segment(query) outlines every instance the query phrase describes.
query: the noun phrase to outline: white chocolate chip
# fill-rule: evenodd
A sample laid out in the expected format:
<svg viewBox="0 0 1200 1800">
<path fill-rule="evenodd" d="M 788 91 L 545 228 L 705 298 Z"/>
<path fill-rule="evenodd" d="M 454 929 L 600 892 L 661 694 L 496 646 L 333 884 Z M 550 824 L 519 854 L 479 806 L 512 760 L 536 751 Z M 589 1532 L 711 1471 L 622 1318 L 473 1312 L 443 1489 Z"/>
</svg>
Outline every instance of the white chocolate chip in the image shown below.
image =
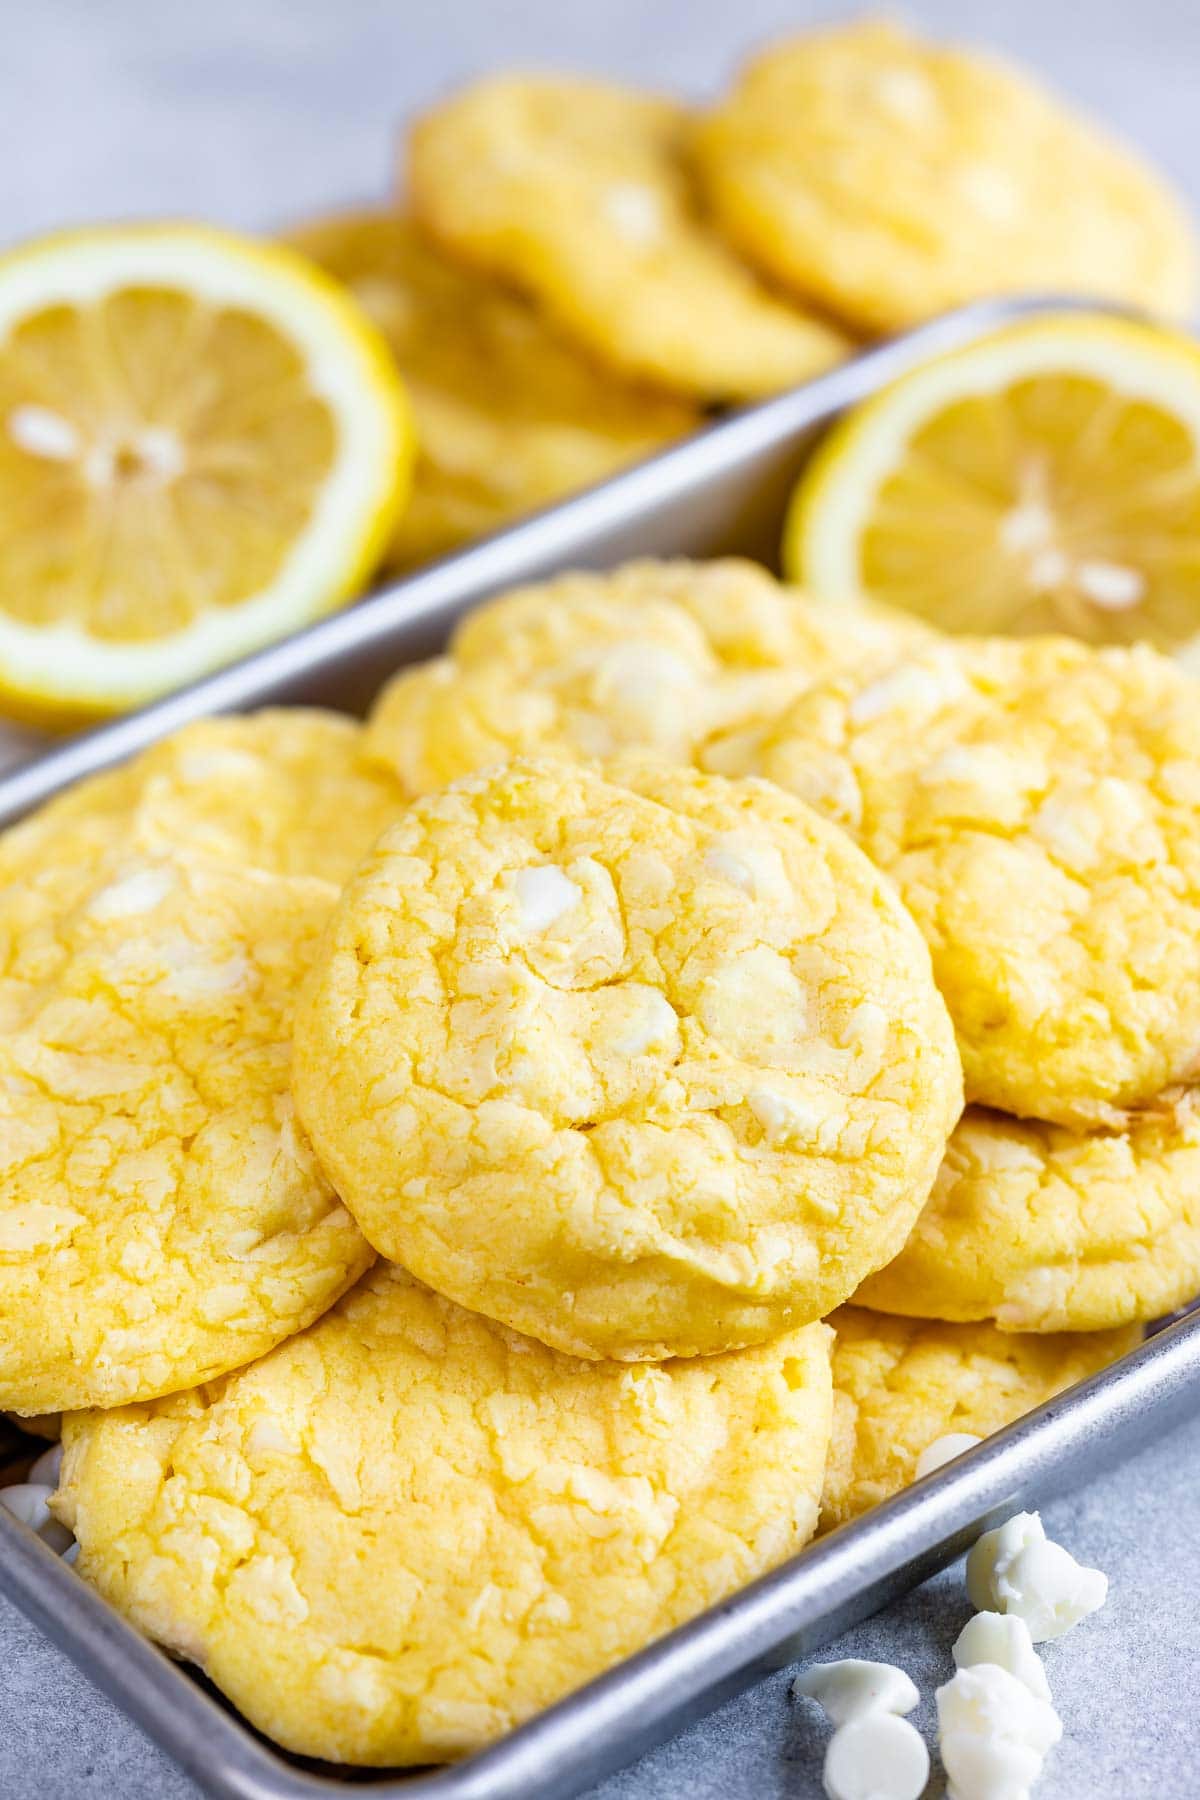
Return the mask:
<svg viewBox="0 0 1200 1800">
<path fill-rule="evenodd" d="M 676 651 L 657 643 L 633 640 L 602 651 L 591 661 L 587 703 L 594 711 L 574 710 L 571 715 L 573 736 L 581 751 L 592 756 L 606 756 L 622 745 L 668 745 L 690 741 L 699 702 L 697 687 L 704 673 Z"/>
<path fill-rule="evenodd" d="M 939 1469 L 970 1449 L 978 1446 L 983 1440 L 975 1434 L 962 1432 L 944 1434 L 927 1445 L 917 1458 L 913 1479 L 919 1480 Z"/>
<path fill-rule="evenodd" d="M 247 1294 L 245 1288 L 235 1283 L 213 1283 L 206 1287 L 198 1303 L 198 1314 L 204 1322 L 211 1324 L 224 1323 L 245 1313 L 247 1305 Z"/>
<path fill-rule="evenodd" d="M 0 1488 L 0 1505 L 34 1531 L 54 1550 L 60 1554 L 71 1546 L 72 1534 L 54 1518 L 49 1509 L 49 1503 L 54 1490 L 50 1485 L 40 1482 L 27 1482 Z"/>
<path fill-rule="evenodd" d="M 923 1740 L 911 1722 L 879 1710 L 839 1727 L 828 1744 L 823 1769 L 823 1784 L 829 1800 L 918 1800 L 929 1777 L 929 1755 Z"/>
<path fill-rule="evenodd" d="M 626 242 L 639 249 L 650 249 L 661 241 L 664 228 L 662 205 L 654 189 L 636 182 L 620 182 L 609 187 L 603 195 L 603 210 L 606 219 Z"/>
<path fill-rule="evenodd" d="M 967 1593 L 972 1605 L 979 1611 L 997 1609 L 996 1583 L 1014 1556 L 1030 1543 L 1044 1540 L 1045 1533 L 1038 1513 L 1021 1512 L 1013 1516 L 1002 1525 L 982 1534 L 968 1555 L 965 1571 Z"/>
<path fill-rule="evenodd" d="M 642 995 L 639 1007 L 625 1032 L 615 1041 L 614 1048 L 619 1055 L 630 1057 L 642 1055 L 658 1050 L 676 1050 L 679 1043 L 679 1023 L 677 1014 L 667 999 L 655 989 L 647 988 Z"/>
<path fill-rule="evenodd" d="M 513 877 L 513 886 L 518 902 L 521 929 L 527 936 L 543 932 L 580 903 L 583 897 L 581 888 L 556 865 L 548 864 L 521 869 Z"/>
<path fill-rule="evenodd" d="M 794 1062 L 797 1046 L 805 1037 L 808 1024 L 808 1000 L 805 988 L 797 978 L 787 957 L 769 946 L 761 944 L 728 958 L 704 984 L 697 1010 L 704 1029 L 735 1054 L 757 1062 Z"/>
<path fill-rule="evenodd" d="M 936 120 L 940 111 L 936 89 L 931 81 L 917 70 L 896 66 L 882 68 L 874 83 L 874 95 L 881 109 L 903 124 L 917 129 Z"/>
<path fill-rule="evenodd" d="M 261 1230 L 253 1228 L 246 1228 L 231 1233 L 226 1240 L 226 1251 L 229 1256 L 241 1260 L 254 1253 L 264 1241 Z"/>
<path fill-rule="evenodd" d="M 885 1009 L 871 1000 L 863 1000 L 854 1006 L 839 1037 L 839 1042 L 876 1068 L 881 1067 L 886 1056 L 891 1037 L 892 1023 Z"/>
<path fill-rule="evenodd" d="M 40 1455 L 33 1464 L 30 1470 L 28 1480 L 33 1484 L 45 1484 L 53 1488 L 57 1486 L 60 1476 L 63 1453 L 63 1447 L 61 1442 L 53 1445 Z"/>
<path fill-rule="evenodd" d="M 1050 1701 L 1051 1693 L 1044 1667 L 1034 1647 L 1027 1623 L 1018 1615 L 985 1611 L 977 1613 L 967 1622 L 953 1646 L 955 1666 L 961 1669 L 984 1663 L 993 1664 L 1005 1669 L 1039 1698 Z"/>
<path fill-rule="evenodd" d="M 812 1142 L 818 1137 L 827 1118 L 825 1110 L 812 1104 L 806 1105 L 795 1097 L 772 1089 L 756 1088 L 746 1093 L 746 1103 L 761 1127 L 767 1142 L 774 1147 L 799 1142 Z"/>
<path fill-rule="evenodd" d="M 980 1538 L 967 1559 L 967 1590 L 973 1605 L 980 1610 L 994 1610 L 1024 1618 L 1034 1643 L 1058 1638 L 1105 1603 L 1108 1583 L 1103 1573 L 1081 1566 L 1064 1547 L 1047 1540 L 1038 1514 L 1021 1513 Z"/>
<path fill-rule="evenodd" d="M 985 1663 L 959 1670 L 951 1680 L 936 1690 L 940 1749 L 949 1784 L 949 1800 L 1024 1800 L 1042 1771 L 1045 1755 L 1062 1738 L 1062 1724 L 1052 1706 L 1036 1695 L 1004 1667 Z"/>
<path fill-rule="evenodd" d="M 1079 1564 L 1063 1546 L 1048 1540 L 1031 1544 L 1019 1552 L 996 1585 L 1003 1609 L 1024 1619 L 1035 1643 L 1059 1638 L 1080 1621 L 1103 1606 L 1107 1597 L 1108 1581 L 1104 1573 Z"/>
<path fill-rule="evenodd" d="M 252 980 L 252 969 L 247 959 L 239 954 L 219 962 L 212 959 L 203 950 L 182 936 L 163 946 L 164 990 L 175 998 L 187 1002 L 228 995 L 244 990 Z"/>
<path fill-rule="evenodd" d="M 204 787 L 223 781 L 254 781 L 261 777 L 263 770 L 260 761 L 249 753 L 232 746 L 213 745 L 203 748 L 190 748 L 178 758 L 176 769 L 179 778 L 189 786 Z"/>
<path fill-rule="evenodd" d="M 280 1555 L 259 1553 L 237 1566 L 229 1582 L 229 1591 L 235 1595 L 237 1603 L 243 1605 L 258 1618 L 271 1625 L 286 1628 L 303 1624 L 310 1614 L 308 1602 L 296 1583 L 290 1559 Z"/>
<path fill-rule="evenodd" d="M 246 1440 L 247 1449 L 253 1454 L 275 1454 L 293 1456 L 299 1454 L 299 1448 L 272 1416 L 263 1414 L 254 1419 Z"/>
<path fill-rule="evenodd" d="M 378 1656 L 338 1649 L 330 1649 L 314 1675 L 313 1691 L 340 1709 L 347 1709 L 367 1720 L 378 1718 L 385 1712 L 390 1700 L 388 1681 L 383 1671 L 386 1666 Z"/>
<path fill-rule="evenodd" d="M 795 1679 L 792 1689 L 793 1694 L 813 1699 L 821 1707 L 834 1725 L 841 1725 L 876 1711 L 894 1714 L 908 1714 L 919 1704 L 919 1691 L 905 1671 L 891 1664 L 850 1658 L 813 1666 Z"/>
<path fill-rule="evenodd" d="M 47 1503 L 53 1490 L 46 1483 L 14 1483 L 0 1489 L 0 1503 L 15 1517 L 35 1530 L 50 1517 Z"/>
<path fill-rule="evenodd" d="M 987 219 L 998 224 L 1010 223 L 1021 212 L 1021 196 L 1019 188 L 1006 170 L 995 165 L 981 162 L 966 165 L 959 171 L 958 180 L 960 191 L 972 206 Z"/>
<path fill-rule="evenodd" d="M 940 811 L 963 810 L 1016 824 L 1022 815 L 1022 797 L 1035 795 L 1048 784 L 1048 772 L 1043 759 L 1016 746 L 954 746 L 941 753 L 919 772 L 920 784 L 927 790 L 938 790 L 937 802 Z"/>
<path fill-rule="evenodd" d="M 1084 873 L 1095 866 L 1100 853 L 1100 818 L 1095 808 L 1076 800 L 1049 799 L 1040 806 L 1030 821 L 1030 834 L 1067 869 L 1076 873 Z"/>
<path fill-rule="evenodd" d="M 598 702 L 642 715 L 652 725 L 654 710 L 667 691 L 692 689 L 696 686 L 701 672 L 675 650 L 654 642 L 636 640 L 612 647 L 599 654 L 592 665 L 592 693 Z"/>
<path fill-rule="evenodd" d="M 754 899 L 783 904 L 793 899 L 794 891 L 788 878 L 782 856 L 774 846 L 741 833 L 723 833 L 713 838 L 704 854 L 705 869 L 711 874 L 737 888 Z"/>
<path fill-rule="evenodd" d="M 87 909 L 92 918 L 104 921 L 134 917 L 153 911 L 177 886 L 176 875 L 168 867 L 148 865 L 132 871 L 106 886 L 94 895 Z"/>
<path fill-rule="evenodd" d="M 22 1255 L 32 1251 L 50 1248 L 84 1223 L 84 1215 L 73 1208 L 30 1202 L 23 1205 L 13 1206 L 0 1215 L 0 1252 Z"/>
<path fill-rule="evenodd" d="M 894 711 L 915 711 L 919 714 L 930 714 L 967 694 L 968 685 L 961 671 L 949 660 L 938 662 L 931 658 L 924 663 L 901 663 L 854 695 L 848 707 L 848 715 L 852 725 L 861 726 Z"/>
</svg>

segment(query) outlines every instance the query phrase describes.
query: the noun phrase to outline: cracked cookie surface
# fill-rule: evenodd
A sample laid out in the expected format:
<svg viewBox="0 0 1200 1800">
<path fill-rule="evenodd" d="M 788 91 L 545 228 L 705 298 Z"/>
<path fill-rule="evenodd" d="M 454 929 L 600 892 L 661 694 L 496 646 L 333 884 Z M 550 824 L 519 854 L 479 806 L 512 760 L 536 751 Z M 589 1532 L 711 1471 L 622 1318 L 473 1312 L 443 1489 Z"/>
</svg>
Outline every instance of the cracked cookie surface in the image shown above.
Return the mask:
<svg viewBox="0 0 1200 1800">
<path fill-rule="evenodd" d="M 830 1430 L 829 1330 L 814 1324 L 745 1352 L 650 1368 L 576 1362 L 465 1312 L 382 1263 L 311 1330 L 224 1381 L 158 1403 L 69 1419 L 58 1509 L 80 1538 L 79 1572 L 149 1635 L 200 1666 L 256 1726 L 292 1750 L 333 1760 L 378 1765 L 441 1761 L 477 1749 L 622 1658 L 779 1563 L 812 1536 Z"/>
<path fill-rule="evenodd" d="M 694 138 L 695 161 L 718 222 L 739 249 L 783 287 L 867 332 L 898 331 L 976 297 L 1015 290 L 1098 295 L 1183 318 L 1196 298 L 1196 249 L 1193 228 L 1181 204 L 1149 166 L 1022 74 L 996 59 L 923 41 L 890 22 L 873 20 L 804 36 L 767 50 L 745 69 L 730 94 L 699 122 Z"/>
<path fill-rule="evenodd" d="M 637 561 L 607 573 L 574 572 L 506 594 L 477 608 L 458 627 L 447 656 L 402 672 L 383 690 L 368 723 L 364 750 L 414 795 L 514 756 L 552 752 L 573 759 L 642 751 L 685 763 L 709 734 L 779 710 L 812 679 L 844 665 L 890 654 L 932 636 L 921 623 L 882 607 L 820 607 L 749 561 L 729 559 Z"/>
<path fill-rule="evenodd" d="M 911 1484 L 920 1454 L 943 1435 L 962 1432 L 985 1438 L 1073 1384 L 1099 1371 L 1140 1342 L 1141 1331 L 1133 1329 L 1039 1336 L 1003 1334 L 988 1324 L 953 1324 L 894 1317 L 856 1305 L 840 1308 L 829 1321 L 835 1331 L 833 1428 L 822 1500 L 821 1530 L 833 1529 Z"/>
<path fill-rule="evenodd" d="M 337 892 L 325 881 L 277 876 L 177 853 L 168 860 L 127 840 L 104 856 L 82 830 L 74 860 L 59 824 L 59 862 L 31 869 L 0 909 L 0 1405 L 22 1414 L 115 1403 L 168 1392 L 245 1362 L 311 1322 L 369 1265 L 372 1253 L 326 1180 L 296 1119 L 287 1081 L 294 995 Z"/>
<path fill-rule="evenodd" d="M 62 832 L 81 834 L 97 849 L 134 835 L 143 848 L 169 855 L 176 849 L 290 875 L 317 876 L 339 884 L 400 809 L 404 798 L 382 767 L 364 761 L 362 726 L 335 712 L 297 707 L 270 709 L 242 717 L 220 717 L 195 721 L 136 756 L 130 763 L 79 782 L 0 838 L 0 910 L 24 867 L 61 860 Z M 71 851 L 78 857 L 79 837 Z"/>
<path fill-rule="evenodd" d="M 968 1099 L 1013 1114 L 1076 1126 L 1116 1126 L 1200 1069 L 1200 692 L 1194 679 L 1148 648 L 1096 651 L 1067 638 L 944 640 L 863 678 L 844 672 L 810 687 L 755 742 L 735 772 L 760 774 L 799 795 L 848 830 L 895 883 L 930 945 L 936 976 L 958 1031 Z M 700 757 L 730 769 L 719 741 Z"/>
<path fill-rule="evenodd" d="M 765 783 L 734 783 L 647 763 L 600 771 L 557 763 L 515 763 L 414 803 L 345 889 L 298 1011 L 293 1081 L 298 1107 L 328 1174 L 376 1247 L 443 1294 L 572 1354 L 635 1360 L 716 1352 L 820 1317 L 898 1250 L 925 1200 L 961 1103 L 960 1073 L 949 1020 L 932 981 L 927 950 L 892 890 L 840 831 Z"/>
<path fill-rule="evenodd" d="M 448 99 L 417 122 L 410 139 L 408 176 L 413 207 L 422 224 L 462 261 L 514 283 L 580 344 L 623 374 L 693 398 L 716 401 L 759 397 L 794 384 L 844 359 L 852 346 L 839 330 L 772 293 L 706 223 L 684 155 L 689 115 L 670 100 L 609 85 L 546 75 L 486 79 Z"/>
<path fill-rule="evenodd" d="M 865 1282 L 856 1298 L 886 1311 L 952 1320 L 994 1319 L 1003 1330 L 1017 1332 L 1089 1331 L 1163 1316 L 1200 1293 L 1200 1123 L 1194 1103 L 1187 1099 L 1158 1115 L 1138 1119 L 1125 1131 L 1081 1133 L 970 1109 L 955 1130 L 928 1204 L 896 1259 Z"/>
</svg>

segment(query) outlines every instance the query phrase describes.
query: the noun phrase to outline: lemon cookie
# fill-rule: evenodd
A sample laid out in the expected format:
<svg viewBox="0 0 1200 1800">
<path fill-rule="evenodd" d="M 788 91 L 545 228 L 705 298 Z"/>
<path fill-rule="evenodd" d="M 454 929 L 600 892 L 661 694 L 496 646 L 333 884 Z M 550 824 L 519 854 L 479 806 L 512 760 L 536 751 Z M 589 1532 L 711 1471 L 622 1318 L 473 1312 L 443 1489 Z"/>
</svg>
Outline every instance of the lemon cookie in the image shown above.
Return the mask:
<svg viewBox="0 0 1200 1800">
<path fill-rule="evenodd" d="M 393 533 L 387 559 L 393 568 L 411 567 L 599 480 L 697 426 L 700 415 L 685 403 L 622 384 L 563 339 L 522 296 L 447 259 L 407 218 L 378 211 L 332 216 L 294 232 L 290 241 L 350 287 L 388 341 L 409 391 L 419 440 L 411 497 Z"/>
<path fill-rule="evenodd" d="M 1120 1126 L 1128 1112 L 1196 1075 L 1200 1062 L 1200 695 L 1194 679 L 1149 649 L 1096 651 L 1068 639 L 953 639 L 919 650 L 864 680 L 845 672 L 813 686 L 779 717 L 738 769 L 775 780 L 842 824 L 895 882 L 931 946 L 936 976 L 958 1030 L 969 1099 L 1012 1113 L 1067 1124 Z M 719 744 L 701 759 L 730 768 Z"/>
<path fill-rule="evenodd" d="M 59 855 L 57 845 L 69 834 L 72 858 L 79 858 L 81 830 L 100 851 L 134 833 L 144 847 L 170 853 L 175 847 L 292 875 L 317 875 L 340 884 L 402 806 L 402 795 L 383 769 L 364 760 L 362 727 L 334 712 L 296 707 L 194 722 L 144 751 L 126 766 L 83 780 L 15 829 L 0 836 L 0 912 L 5 907 L 6 889 L 29 864 L 47 865 Z"/>
<path fill-rule="evenodd" d="M 422 222 L 459 258 L 521 287 L 585 348 L 625 374 L 701 400 L 759 397 L 797 382 L 843 359 L 850 345 L 838 331 L 771 293 L 707 226 L 683 154 L 689 118 L 667 99 L 594 82 L 533 75 L 490 78 L 449 99 L 418 122 L 409 141 L 411 202 Z"/>
<path fill-rule="evenodd" d="M 983 1439 L 1069 1387 L 1095 1373 L 1135 1346 L 1142 1333 L 1133 1329 L 1035 1336 L 1003 1334 L 989 1325 L 958 1325 L 894 1317 L 855 1305 L 840 1308 L 829 1321 L 835 1330 L 833 1429 L 821 1508 L 821 1529 L 833 1529 L 912 1483 L 920 1454 L 943 1435 L 963 1433 Z"/>
<path fill-rule="evenodd" d="M 456 1307 L 382 1264 L 312 1330 L 220 1384 L 154 1404 L 70 1420 L 58 1509 L 80 1538 L 79 1572 L 149 1635 L 199 1665 L 259 1729 L 294 1751 L 335 1761 L 380 1765 L 442 1761 L 477 1749 L 630 1653 L 771 1568 L 805 1544 L 815 1524 L 830 1424 L 829 1330 L 810 1325 L 759 1348 L 693 1363 L 638 1370 L 571 1360 Z"/>
<path fill-rule="evenodd" d="M 994 1319 L 1003 1330 L 1018 1332 L 1093 1330 L 1162 1316 L 1200 1293 L 1200 1118 L 1190 1097 L 1161 1113 L 1139 1118 L 1126 1131 L 1079 1133 L 971 1108 L 955 1130 L 931 1197 L 899 1257 L 864 1284 L 859 1299 L 893 1312 L 955 1320 Z"/>
<path fill-rule="evenodd" d="M 644 560 L 605 573 L 575 572 L 512 592 L 478 608 L 458 627 L 448 656 L 404 672 L 384 690 L 367 725 L 366 752 L 415 795 L 515 755 L 554 751 L 569 757 L 603 757 L 634 748 L 686 763 L 704 736 L 752 716 L 773 715 L 815 676 L 931 638 L 926 627 L 898 612 L 865 606 L 821 608 L 746 560 L 721 559 L 708 562 Z"/>
<path fill-rule="evenodd" d="M 415 803 L 346 888 L 298 1014 L 293 1082 L 299 1110 L 328 1173 L 375 1247 L 451 1298 L 574 1355 L 641 1360 L 730 1349 L 821 1316 L 899 1249 L 928 1194 L 962 1095 L 952 1033 L 919 936 L 886 883 L 840 832 L 765 784 L 735 784 L 650 764 L 604 773 L 562 763 L 515 763 Z"/>
<path fill-rule="evenodd" d="M 154 1396 L 210 1377 L 257 1356 L 319 1316 L 370 1263 L 370 1251 L 323 1175 L 295 1118 L 287 1081 L 294 991 L 308 965 L 337 890 L 318 880 L 276 876 L 180 854 L 164 860 L 127 843 L 72 884 L 68 906 L 56 870 L 34 872 L 19 929 L 5 933 L 0 1053 L 0 1406 L 21 1413 L 40 1413 Z"/>
<path fill-rule="evenodd" d="M 889 22 L 868 21 L 805 36 L 770 49 L 745 69 L 731 94 L 700 124 L 693 139 L 696 164 L 717 219 L 737 247 L 785 287 L 869 332 L 897 330 L 980 295 L 1017 290 L 1093 294 L 1181 316 L 1190 313 L 1197 292 L 1194 232 L 1179 202 L 1151 170 L 1024 75 L 989 57 L 927 43 Z"/>
</svg>

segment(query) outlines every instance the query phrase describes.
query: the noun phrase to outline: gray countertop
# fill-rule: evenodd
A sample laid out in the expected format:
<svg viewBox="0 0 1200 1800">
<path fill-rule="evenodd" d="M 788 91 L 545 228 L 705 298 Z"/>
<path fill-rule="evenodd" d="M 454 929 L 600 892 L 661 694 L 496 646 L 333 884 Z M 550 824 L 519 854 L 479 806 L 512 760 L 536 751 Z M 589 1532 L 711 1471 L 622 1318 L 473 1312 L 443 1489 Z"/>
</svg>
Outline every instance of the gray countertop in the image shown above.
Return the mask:
<svg viewBox="0 0 1200 1800">
<path fill-rule="evenodd" d="M 386 192 L 398 117 L 458 79 L 500 63 L 567 65 L 703 93 L 714 88 L 740 52 L 799 21 L 858 9 L 783 0 L 592 0 L 436 0 L 206 0 L 196 7 L 156 0 L 0 1 L 6 48 L 0 72 L 0 243 L 75 221 L 129 215 L 190 214 L 255 228 Z M 1066 1736 L 1051 1760 L 1037 1800 L 1193 1799 L 1200 1787 L 1196 1670 L 1200 1662 L 1200 1419 L 1046 1515 L 1054 1534 L 1112 1578 L 1110 1606 L 1045 1656 Z M 1200 203 L 1200 9 L 1182 0 L 1098 0 L 1069 7 L 1050 0 L 928 0 L 905 8 L 910 17 L 1020 53 L 1147 147 Z M 20 1617 L 0 1602 L 0 1800 L 36 1793 L 38 1800 L 196 1800 L 194 1788 Z M 814 1709 L 790 1700 L 780 1675 L 596 1791 L 605 1800 L 807 1800 L 819 1796 L 824 1730 Z M 941 1576 L 825 1653 L 883 1657 L 905 1665 L 924 1692 L 919 1724 L 930 1727 L 932 1688 L 950 1673 L 950 1645 L 966 1615 L 959 1569 Z"/>
</svg>

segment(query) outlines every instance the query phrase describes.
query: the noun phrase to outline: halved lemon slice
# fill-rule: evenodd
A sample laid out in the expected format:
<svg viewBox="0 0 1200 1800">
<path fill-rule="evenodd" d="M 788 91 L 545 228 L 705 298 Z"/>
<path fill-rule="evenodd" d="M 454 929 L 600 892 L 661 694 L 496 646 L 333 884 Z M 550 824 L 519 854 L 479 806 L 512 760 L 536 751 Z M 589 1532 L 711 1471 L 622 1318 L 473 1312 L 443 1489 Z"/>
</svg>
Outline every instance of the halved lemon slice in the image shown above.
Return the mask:
<svg viewBox="0 0 1200 1800">
<path fill-rule="evenodd" d="M 0 708 L 62 723 L 125 709 L 302 625 L 358 592 L 383 551 L 408 492 L 414 440 L 404 391 L 382 339 L 349 296 L 293 252 L 189 224 L 84 230 L 42 240 L 0 258 Z"/>
<path fill-rule="evenodd" d="M 1015 325 L 909 374 L 835 427 L 806 470 L 793 498 L 785 533 L 784 560 L 788 575 L 831 600 L 870 598 L 908 609 L 951 632 L 1021 635 L 1063 631 L 1097 643 L 1150 642 L 1200 664 L 1200 346 L 1183 335 L 1106 314 L 1061 313 Z"/>
</svg>

